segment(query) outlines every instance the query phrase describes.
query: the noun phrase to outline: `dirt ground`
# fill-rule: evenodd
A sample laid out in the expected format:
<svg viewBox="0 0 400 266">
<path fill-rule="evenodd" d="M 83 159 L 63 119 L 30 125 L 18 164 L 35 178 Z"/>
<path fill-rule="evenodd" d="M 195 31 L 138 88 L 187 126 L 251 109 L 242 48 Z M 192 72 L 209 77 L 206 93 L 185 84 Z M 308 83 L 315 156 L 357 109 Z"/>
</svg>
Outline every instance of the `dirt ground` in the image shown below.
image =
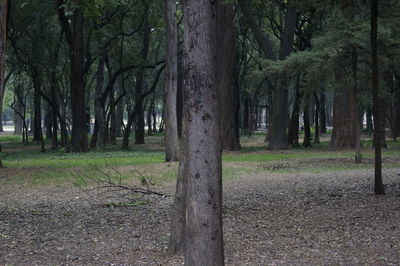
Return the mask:
<svg viewBox="0 0 400 266">
<path fill-rule="evenodd" d="M 233 265 L 400 265 L 400 172 L 400 168 L 384 169 L 384 179 L 387 195 L 375 197 L 372 192 L 373 169 L 318 173 L 314 174 L 297 172 L 286 173 L 264 172 L 225 181 L 224 186 L 224 230 L 226 265 Z M 181 257 L 168 255 L 166 251 L 172 203 L 172 197 L 158 198 L 148 204 L 141 204 L 143 199 L 135 199 L 138 204 L 128 205 L 109 204 L 127 201 L 129 196 L 117 193 L 99 195 L 97 191 L 85 192 L 73 187 L 53 187 L 0 189 L 0 264 L 24 265 L 95 264 L 166 265 L 177 265 L 183 262 Z M 160 187 L 153 188 L 173 196 L 174 183 Z"/>
</svg>

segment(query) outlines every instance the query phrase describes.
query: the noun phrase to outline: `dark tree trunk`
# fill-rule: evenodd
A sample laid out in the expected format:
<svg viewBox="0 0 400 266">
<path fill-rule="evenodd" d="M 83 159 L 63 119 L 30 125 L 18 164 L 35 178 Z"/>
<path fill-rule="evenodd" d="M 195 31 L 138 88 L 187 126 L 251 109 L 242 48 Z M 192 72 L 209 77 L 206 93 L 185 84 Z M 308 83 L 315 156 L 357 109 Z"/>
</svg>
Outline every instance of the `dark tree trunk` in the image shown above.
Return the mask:
<svg viewBox="0 0 400 266">
<path fill-rule="evenodd" d="M 376 195 L 385 194 L 382 178 L 382 172 L 381 145 L 382 133 L 380 119 L 381 121 L 380 106 L 379 83 L 378 56 L 378 42 L 377 37 L 378 15 L 378 0 L 371 0 L 371 44 L 372 76 L 372 80 L 373 102 L 374 124 L 374 136 L 375 158 L 375 188 L 374 190 Z"/>
<path fill-rule="evenodd" d="M 315 129 L 314 144 L 319 143 L 320 143 L 320 134 L 319 117 L 320 105 L 320 101 L 316 92 L 314 92 L 315 106 Z"/>
<path fill-rule="evenodd" d="M 166 69 L 164 93 L 165 102 L 164 106 L 165 124 L 165 134 L 166 156 L 166 162 L 174 161 L 178 161 L 180 156 L 180 147 L 178 129 L 177 104 L 178 74 L 178 55 L 177 51 L 178 47 L 178 37 L 176 21 L 176 0 L 166 0 L 166 12 L 167 44 L 166 51 L 167 49 L 166 62 Z"/>
<path fill-rule="evenodd" d="M 253 114 L 251 98 L 246 91 L 245 101 L 244 99 L 243 116 L 243 131 L 245 135 L 249 135 L 249 136 L 253 134 L 253 128 L 254 122 L 253 124 L 253 119 L 252 112 Z"/>
<path fill-rule="evenodd" d="M 87 126 L 84 75 L 85 56 L 84 33 L 84 16 L 78 4 L 73 13 L 72 24 L 72 29 L 70 26 L 63 6 L 65 1 L 61 0 L 57 0 L 57 8 L 61 25 L 66 37 L 70 54 L 70 84 L 71 106 L 72 123 L 71 144 L 71 148 L 73 152 L 88 152 Z"/>
<path fill-rule="evenodd" d="M 239 135 L 237 134 L 239 125 L 239 96 L 236 79 L 235 78 L 237 58 L 236 57 L 236 44 L 234 20 L 234 10 L 232 5 L 219 1 L 217 3 L 217 49 L 218 49 L 217 56 L 217 84 L 220 97 L 219 108 L 220 106 L 220 132 L 222 145 L 223 149 L 230 150 L 239 150 L 240 146 Z"/>
<path fill-rule="evenodd" d="M 1 0 L 0 3 L 0 38 L 0 132 L 3 132 L 3 124 L 2 117 L 3 105 L 3 101 L 5 89 L 5 73 L 6 45 L 7 31 L 8 1 L 10 0 Z"/>
<path fill-rule="evenodd" d="M 42 143 L 43 136 L 41 118 L 42 114 L 41 109 L 42 111 L 41 102 L 41 98 L 39 92 L 41 85 L 41 81 L 37 80 L 37 78 L 34 78 L 34 104 L 33 102 L 34 107 L 33 126 L 33 141 L 34 141 L 38 144 Z"/>
<path fill-rule="evenodd" d="M 115 92 L 114 87 L 111 87 L 110 92 L 109 99 L 109 104 L 110 112 L 109 110 L 110 121 L 109 125 L 110 123 L 109 132 L 108 130 L 109 135 L 108 137 L 110 141 L 110 144 L 115 145 L 116 145 L 116 132 L 117 128 L 116 123 L 116 111 Z"/>
<path fill-rule="evenodd" d="M 309 109 L 310 109 L 309 106 L 310 95 L 306 95 L 304 101 L 305 102 L 304 107 L 303 113 L 304 127 L 304 134 L 303 147 L 310 147 L 311 145 L 311 132 L 310 128 Z"/>
<path fill-rule="evenodd" d="M 357 100 L 354 89 L 354 85 L 350 85 L 350 90 L 348 87 L 342 86 L 336 88 L 334 94 L 334 103 L 333 124 L 333 128 L 330 145 L 333 148 L 355 148 L 356 144 L 358 124 L 358 107 Z M 344 74 L 342 70 L 336 70 L 335 75 L 336 79 L 340 81 Z"/>
<path fill-rule="evenodd" d="M 145 137 L 144 104 L 144 100 L 142 96 L 143 92 L 144 84 L 144 79 L 145 71 L 144 67 L 140 67 L 136 75 L 135 93 L 137 116 L 135 135 L 135 144 L 145 144 Z M 143 62 L 147 62 L 148 54 L 149 53 L 150 35 L 149 14 L 149 8 L 150 8 L 149 4 L 146 4 L 143 24 L 142 29 L 142 43 L 141 58 Z"/>
<path fill-rule="evenodd" d="M 321 97 L 320 102 L 320 126 L 321 130 L 320 130 L 322 134 L 326 134 L 327 132 L 326 112 L 326 97 L 325 88 L 324 86 L 321 90 L 320 97 Z"/>
<path fill-rule="evenodd" d="M 367 126 L 366 130 L 367 130 L 368 135 L 371 135 L 373 131 L 373 124 L 372 115 L 372 111 L 370 107 L 367 107 L 366 110 L 366 114 Z"/>
<path fill-rule="evenodd" d="M 121 85 L 118 90 L 117 96 L 119 100 L 116 106 L 115 125 L 115 136 L 117 137 L 121 137 L 122 135 L 123 120 L 124 108 L 123 89 Z"/>
<path fill-rule="evenodd" d="M 358 82 L 358 60 L 357 47 L 353 46 L 352 49 L 352 67 L 353 85 L 353 89 L 356 100 L 357 98 L 357 103 L 359 102 L 360 94 L 360 92 Z M 359 116 L 360 116 L 358 111 L 359 109 L 358 104 L 356 110 L 357 114 L 356 119 L 357 119 L 356 130 L 356 144 L 355 159 L 355 163 L 362 163 L 361 144 L 361 130 L 359 122 L 360 118 Z"/>
<path fill-rule="evenodd" d="M 269 142 L 268 149 L 276 150 L 288 148 L 288 134 L 287 136 L 288 120 L 289 115 L 288 112 L 288 86 L 289 84 L 287 74 L 285 72 L 279 75 L 278 84 L 275 89 L 274 94 L 274 104 L 272 116 L 271 127 L 269 131 Z M 290 55 L 293 49 L 293 43 L 297 20 L 297 14 L 292 5 L 292 0 L 287 2 L 287 10 L 285 18 L 285 23 L 284 30 L 281 35 L 281 42 L 279 55 L 279 59 L 283 60 Z"/>
<path fill-rule="evenodd" d="M 98 65 L 96 76 L 95 100 L 95 126 L 92 137 L 91 147 L 96 147 L 99 149 L 105 149 L 107 142 L 107 129 L 106 116 L 103 103 L 102 102 L 103 91 L 104 79 L 105 57 L 101 56 L 99 60 Z"/>
<path fill-rule="evenodd" d="M 224 259 L 222 225 L 222 184 L 221 147 L 219 129 L 218 102 L 218 95 L 216 77 L 216 17 L 215 2 L 206 0 L 189 0 L 184 2 L 184 14 L 185 36 L 184 45 L 187 56 L 186 60 L 184 96 L 185 140 L 183 149 L 185 158 L 184 181 L 186 219 L 184 255 L 185 259 L 185 265 L 224 265 Z"/>
<path fill-rule="evenodd" d="M 300 91 L 300 78 L 298 77 L 296 81 L 295 92 L 295 100 L 293 106 L 292 114 L 291 116 L 289 129 L 288 134 L 288 144 L 293 146 L 294 147 L 298 147 L 299 145 L 299 121 L 300 109 L 300 105 L 302 98 L 302 94 Z"/>
<path fill-rule="evenodd" d="M 392 131 L 393 137 L 397 139 L 399 136 L 400 138 L 400 81 L 398 76 L 395 76 L 393 96 L 393 113 L 392 117 L 393 121 L 393 129 Z"/>
</svg>

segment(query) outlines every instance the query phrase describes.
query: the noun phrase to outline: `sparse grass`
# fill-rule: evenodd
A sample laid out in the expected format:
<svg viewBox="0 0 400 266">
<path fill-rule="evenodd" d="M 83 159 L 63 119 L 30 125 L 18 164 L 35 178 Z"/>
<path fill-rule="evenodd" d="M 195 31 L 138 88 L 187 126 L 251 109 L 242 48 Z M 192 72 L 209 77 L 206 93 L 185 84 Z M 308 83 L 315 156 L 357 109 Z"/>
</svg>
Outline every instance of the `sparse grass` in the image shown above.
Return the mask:
<svg viewBox="0 0 400 266">
<path fill-rule="evenodd" d="M 164 152 L 163 135 L 158 133 L 156 135 L 146 138 L 146 145 L 131 145 L 129 151 L 120 151 L 120 141 L 115 145 L 108 146 L 103 152 L 95 150 L 84 154 L 68 153 L 49 149 L 49 143 L 46 152 L 40 153 L 40 147 L 33 144 L 27 145 L 21 145 L 19 136 L 0 136 L 0 140 L 3 144 L 3 151 L 0 155 L 4 164 L 11 174 L 0 181 L 3 185 L 8 184 L 14 184 L 32 186 L 49 184 L 58 185 L 69 183 L 83 185 L 81 176 L 95 176 L 100 173 L 93 169 L 103 169 L 113 175 L 118 174 L 125 182 L 135 182 L 136 177 L 132 170 L 139 170 L 152 185 L 161 185 L 167 182 L 173 182 L 177 175 L 178 163 L 164 163 Z M 234 152 L 223 152 L 223 179 L 229 179 L 259 173 L 266 173 L 271 172 L 280 173 L 300 171 L 316 173 L 369 168 L 373 168 L 372 163 L 359 165 L 348 163 L 349 160 L 354 157 L 354 151 L 337 151 L 328 149 L 329 141 L 325 135 L 321 137 L 322 142 L 309 148 L 295 148 L 284 151 L 268 151 L 264 142 L 265 132 L 258 132 L 251 136 L 241 136 L 242 150 Z M 400 143 L 387 139 L 388 149 L 383 149 L 383 156 L 387 158 L 400 158 Z M 266 163 L 292 163 L 297 161 L 304 162 L 312 162 L 303 167 L 284 167 L 271 169 L 259 166 Z M 363 158 L 371 160 L 374 155 L 371 140 L 367 138 L 363 142 Z M 313 159 L 325 159 L 330 160 L 342 160 L 348 162 L 334 166 L 327 164 L 313 164 Z M 393 160 L 383 165 L 389 168 L 400 166 Z"/>
</svg>

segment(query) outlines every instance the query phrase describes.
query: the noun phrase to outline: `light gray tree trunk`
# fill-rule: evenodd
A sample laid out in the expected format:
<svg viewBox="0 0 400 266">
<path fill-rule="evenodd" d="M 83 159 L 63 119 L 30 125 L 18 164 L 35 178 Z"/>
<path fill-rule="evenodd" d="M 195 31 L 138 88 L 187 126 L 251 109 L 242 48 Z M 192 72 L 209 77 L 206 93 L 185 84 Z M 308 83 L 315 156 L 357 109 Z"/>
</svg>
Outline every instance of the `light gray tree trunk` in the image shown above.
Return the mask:
<svg viewBox="0 0 400 266">
<path fill-rule="evenodd" d="M 165 92 L 165 106 L 164 104 L 165 112 L 164 111 L 165 126 L 166 162 L 179 160 L 180 145 L 178 135 L 177 106 L 177 90 L 178 82 L 177 84 L 178 74 L 177 49 L 177 41 L 176 8 L 176 0 L 166 0 L 166 23 L 167 33 L 166 40 L 167 46 L 166 59 Z"/>
<path fill-rule="evenodd" d="M 184 83 L 184 130 L 186 139 L 182 150 L 185 160 L 183 173 L 184 181 L 185 205 L 186 218 L 184 255 L 185 259 L 185 265 L 224 265 L 223 239 L 222 228 L 222 177 L 220 133 L 219 135 L 218 94 L 216 76 L 216 9 L 214 1 L 204 0 L 185 0 L 184 5 L 184 50 L 186 54 Z"/>
</svg>

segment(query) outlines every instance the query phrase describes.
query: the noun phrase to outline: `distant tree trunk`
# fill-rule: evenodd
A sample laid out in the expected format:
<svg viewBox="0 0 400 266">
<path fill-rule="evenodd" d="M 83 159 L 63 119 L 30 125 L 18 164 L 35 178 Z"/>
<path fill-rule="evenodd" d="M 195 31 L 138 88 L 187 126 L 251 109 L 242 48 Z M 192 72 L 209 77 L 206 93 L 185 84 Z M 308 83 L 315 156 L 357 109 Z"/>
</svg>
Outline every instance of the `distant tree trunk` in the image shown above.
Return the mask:
<svg viewBox="0 0 400 266">
<path fill-rule="evenodd" d="M 106 116 L 103 103 L 102 105 L 102 100 L 104 81 L 105 57 L 101 56 L 99 59 L 97 71 L 96 76 L 95 101 L 95 129 L 93 133 L 91 147 L 95 146 L 99 149 L 103 149 L 106 147 L 107 139 L 107 129 Z"/>
<path fill-rule="evenodd" d="M 319 131 L 323 134 L 326 134 L 327 132 L 326 112 L 326 97 L 325 90 L 324 86 L 321 90 L 320 97 L 321 95 L 320 104 L 320 126 L 321 130 Z"/>
<path fill-rule="evenodd" d="M 153 103 L 153 99 L 151 99 L 149 106 L 148 104 L 146 119 L 147 117 L 146 121 L 147 120 L 146 122 L 148 130 L 147 128 L 147 134 L 148 136 L 152 136 L 153 135 L 152 122 L 152 113 Z"/>
<path fill-rule="evenodd" d="M 121 148 L 122 150 L 126 150 L 129 149 L 129 135 L 130 135 L 133 123 L 135 122 L 136 112 L 135 110 L 130 110 L 129 105 L 127 105 L 128 118 L 127 122 L 123 135 L 123 139 Z"/>
<path fill-rule="evenodd" d="M 57 0 L 57 8 L 61 25 L 66 37 L 70 55 L 70 84 L 71 106 L 72 122 L 71 145 L 72 152 L 88 152 L 88 144 L 87 131 L 85 91 L 84 74 L 85 56 L 84 33 L 84 16 L 79 6 L 80 2 L 73 12 L 72 24 L 72 28 L 70 27 L 68 19 L 65 14 L 64 6 L 64 0 Z"/>
<path fill-rule="evenodd" d="M 357 98 L 357 103 L 359 102 L 360 94 L 360 92 L 358 82 L 358 60 L 357 47 L 353 45 L 352 50 L 352 69 L 353 85 L 353 89 L 356 100 Z M 356 144 L 355 159 L 355 163 L 362 163 L 361 144 L 361 129 L 359 123 L 359 113 L 358 111 L 359 109 L 357 104 L 357 111 L 356 138 Z"/>
<path fill-rule="evenodd" d="M 382 178 L 382 174 L 381 145 L 382 133 L 380 119 L 381 121 L 380 108 L 379 81 L 378 58 L 378 42 L 377 37 L 378 15 L 378 0 L 371 0 L 371 49 L 372 71 L 372 80 L 373 102 L 374 124 L 374 136 L 375 158 L 375 188 L 374 190 L 376 195 L 380 195 L 385 194 Z"/>
<path fill-rule="evenodd" d="M 373 131 L 373 127 L 372 112 L 371 107 L 367 107 L 366 110 L 366 114 L 367 126 L 366 128 L 368 135 L 371 135 Z"/>
<path fill-rule="evenodd" d="M 122 96 L 123 96 L 123 89 L 121 85 L 118 89 L 117 96 L 119 100 L 116 107 L 116 111 L 115 128 L 116 131 L 115 134 L 116 137 L 121 137 L 122 135 L 123 119 L 124 109 L 124 100 Z"/>
<path fill-rule="evenodd" d="M 289 85 L 287 73 L 280 74 L 277 85 L 274 92 L 274 97 L 272 119 L 269 137 L 269 142 L 268 149 L 275 150 L 284 149 L 288 149 L 288 137 L 287 133 L 289 112 L 288 107 L 288 85 Z M 292 5 L 294 1 L 289 0 L 287 4 L 287 10 L 285 18 L 285 23 L 284 30 L 281 35 L 281 43 L 279 55 L 279 59 L 283 60 L 290 55 L 293 49 L 293 43 L 297 20 L 297 14 Z"/>
<path fill-rule="evenodd" d="M 33 126 L 33 142 L 34 140 L 37 144 L 41 143 L 43 138 L 42 125 L 41 120 L 42 122 L 42 114 L 41 109 L 42 111 L 41 102 L 41 98 L 39 92 L 41 85 L 42 85 L 40 80 L 37 79 L 39 78 L 33 78 L 34 88 L 34 104 L 33 102 L 34 107 Z"/>
<path fill-rule="evenodd" d="M 239 96 L 236 79 L 235 80 L 237 58 L 236 60 L 236 42 L 234 20 L 234 9 L 232 5 L 217 0 L 217 27 L 216 31 L 218 32 L 217 39 L 217 75 L 218 89 L 220 96 L 219 110 L 220 118 L 220 132 L 223 149 L 230 150 L 240 150 L 240 142 L 238 133 L 239 121 Z"/>
<path fill-rule="evenodd" d="M 319 117 L 320 105 L 320 101 L 316 92 L 314 92 L 315 108 L 315 129 L 314 144 L 320 143 L 320 134 Z"/>
<path fill-rule="evenodd" d="M 110 125 L 108 133 L 108 137 L 111 145 L 116 145 L 116 132 L 117 128 L 116 123 L 116 109 L 115 94 L 115 90 L 113 86 L 112 86 L 110 90 L 109 99 L 109 107 Z"/>
<path fill-rule="evenodd" d="M 185 159 L 184 180 L 186 220 L 184 256 L 186 265 L 224 265 L 224 259 L 222 225 L 222 183 L 221 146 L 219 129 L 218 98 L 216 75 L 216 9 L 214 1 L 202 0 L 186 0 L 184 4 L 184 21 L 185 35 L 184 46 L 187 56 L 185 62 L 184 110 L 186 139 L 183 150 Z"/>
<path fill-rule="evenodd" d="M 167 52 L 166 59 L 166 69 L 164 93 L 165 102 L 164 106 L 165 132 L 166 158 L 167 162 L 179 160 L 180 148 L 178 129 L 177 106 L 178 73 L 178 54 L 177 52 L 178 44 L 176 18 L 176 0 L 166 0 L 166 23 L 167 33 L 166 48 Z"/>
<path fill-rule="evenodd" d="M 392 133 L 394 138 L 396 138 L 400 137 L 400 81 L 398 76 L 395 76 L 394 86 L 393 99 L 393 113 L 392 117 L 393 121 L 393 131 Z"/>
<path fill-rule="evenodd" d="M 253 117 L 252 115 L 253 111 L 252 102 L 248 92 L 245 92 L 245 97 L 243 111 L 243 131 L 245 135 L 252 135 L 254 130 L 253 125 L 254 125 L 253 121 Z"/>
<path fill-rule="evenodd" d="M 295 100 L 293 106 L 292 114 L 291 116 L 289 129 L 288 134 L 288 144 L 293 146 L 294 147 L 298 147 L 299 145 L 299 121 L 300 109 L 300 105 L 302 98 L 302 94 L 300 91 L 300 77 L 298 77 L 296 81 L 295 92 Z"/>
<path fill-rule="evenodd" d="M 310 128 L 309 109 L 310 109 L 309 107 L 310 95 L 306 95 L 304 98 L 304 108 L 303 112 L 304 128 L 304 134 L 303 147 L 310 147 L 311 145 L 311 132 Z"/>
<path fill-rule="evenodd" d="M 6 48 L 7 28 L 8 4 L 8 0 L 1 0 L 0 3 L 0 24 L 1 22 L 0 29 L 0 132 L 3 132 L 3 124 L 2 117 L 3 105 L 3 101 L 5 89 L 5 68 Z"/>
</svg>

